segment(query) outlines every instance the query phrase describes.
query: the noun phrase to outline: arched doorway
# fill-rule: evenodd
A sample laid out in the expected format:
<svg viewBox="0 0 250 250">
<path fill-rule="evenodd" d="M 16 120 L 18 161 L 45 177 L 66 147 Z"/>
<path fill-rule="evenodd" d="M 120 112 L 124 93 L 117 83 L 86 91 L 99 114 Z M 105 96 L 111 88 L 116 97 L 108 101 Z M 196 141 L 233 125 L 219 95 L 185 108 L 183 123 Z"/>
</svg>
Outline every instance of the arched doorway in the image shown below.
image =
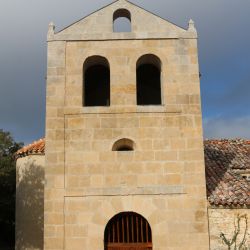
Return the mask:
<svg viewBox="0 0 250 250">
<path fill-rule="evenodd" d="M 116 215 L 110 220 L 106 226 L 105 231 L 104 238 L 105 242 L 105 250 L 152 250 L 152 237 L 151 228 L 148 222 L 145 218 L 138 214 L 133 212 L 123 212 Z"/>
</svg>

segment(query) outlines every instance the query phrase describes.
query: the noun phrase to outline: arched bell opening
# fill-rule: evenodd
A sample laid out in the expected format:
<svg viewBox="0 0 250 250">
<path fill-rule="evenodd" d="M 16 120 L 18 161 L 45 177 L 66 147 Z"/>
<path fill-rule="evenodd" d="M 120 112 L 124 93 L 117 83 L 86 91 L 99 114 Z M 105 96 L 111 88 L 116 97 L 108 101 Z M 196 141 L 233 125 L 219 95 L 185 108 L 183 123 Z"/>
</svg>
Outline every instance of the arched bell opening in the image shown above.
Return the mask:
<svg viewBox="0 0 250 250">
<path fill-rule="evenodd" d="M 161 79 L 161 63 L 160 59 L 156 56 L 152 54 L 148 54 L 141 56 L 138 60 L 136 66 L 136 77 L 137 83 L 136 81 L 137 93 L 137 105 L 160 105 L 162 104 L 162 100 Z"/>
<path fill-rule="evenodd" d="M 131 16 L 130 12 L 126 9 L 119 9 L 115 11 L 113 15 L 113 32 L 130 32 L 132 31 L 131 24 Z"/>
<path fill-rule="evenodd" d="M 91 56 L 85 60 L 83 67 L 83 106 L 110 106 L 110 70 L 109 63 L 107 59 L 101 56 Z"/>
</svg>

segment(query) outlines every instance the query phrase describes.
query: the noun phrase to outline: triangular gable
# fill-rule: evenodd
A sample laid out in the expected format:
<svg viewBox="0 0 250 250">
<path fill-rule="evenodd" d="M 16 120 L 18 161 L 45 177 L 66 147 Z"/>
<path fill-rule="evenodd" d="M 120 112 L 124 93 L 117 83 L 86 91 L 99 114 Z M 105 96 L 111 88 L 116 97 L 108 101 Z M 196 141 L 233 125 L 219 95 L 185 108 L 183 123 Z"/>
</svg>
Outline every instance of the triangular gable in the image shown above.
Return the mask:
<svg viewBox="0 0 250 250">
<path fill-rule="evenodd" d="M 96 40 L 119 39 L 139 39 L 162 38 L 196 38 L 196 32 L 194 29 L 190 30 L 186 30 L 132 3 L 125 0 L 118 0 L 98 10 L 78 21 L 58 32 L 54 34 L 51 26 L 48 35 L 48 40 Z M 127 33 L 119 33 L 113 32 L 113 13 L 119 9 L 125 9 L 129 11 L 131 15 L 131 25 L 132 31 Z"/>
</svg>

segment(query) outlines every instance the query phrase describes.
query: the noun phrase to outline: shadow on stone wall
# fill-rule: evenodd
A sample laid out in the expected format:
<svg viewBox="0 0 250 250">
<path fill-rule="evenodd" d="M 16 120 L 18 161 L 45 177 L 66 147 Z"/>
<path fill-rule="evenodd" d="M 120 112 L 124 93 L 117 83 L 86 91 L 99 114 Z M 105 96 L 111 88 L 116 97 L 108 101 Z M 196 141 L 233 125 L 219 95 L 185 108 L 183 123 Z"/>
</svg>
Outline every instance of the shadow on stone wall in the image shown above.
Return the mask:
<svg viewBox="0 0 250 250">
<path fill-rule="evenodd" d="M 40 166 L 36 166 L 34 162 L 31 164 L 27 164 L 22 172 L 22 177 L 20 181 L 17 186 L 16 193 L 16 250 L 29 249 L 43 249 L 43 235 L 44 213 L 44 168 Z"/>
</svg>

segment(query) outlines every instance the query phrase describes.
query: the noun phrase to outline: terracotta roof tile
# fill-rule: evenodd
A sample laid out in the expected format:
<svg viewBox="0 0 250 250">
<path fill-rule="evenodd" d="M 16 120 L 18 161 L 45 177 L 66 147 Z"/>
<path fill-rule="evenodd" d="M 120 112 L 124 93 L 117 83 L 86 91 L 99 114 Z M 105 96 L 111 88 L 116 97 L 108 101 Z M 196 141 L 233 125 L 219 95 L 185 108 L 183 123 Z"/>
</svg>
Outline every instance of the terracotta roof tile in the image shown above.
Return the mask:
<svg viewBox="0 0 250 250">
<path fill-rule="evenodd" d="M 206 175 L 207 195 L 210 205 L 215 206 L 250 206 L 250 188 L 249 182 L 240 175 L 237 171 L 248 171 L 250 168 L 250 141 L 238 139 L 236 140 L 208 140 L 204 141 L 205 159 L 206 171 Z"/>
<path fill-rule="evenodd" d="M 17 151 L 16 154 L 16 158 L 23 157 L 32 154 L 44 154 L 45 152 L 45 139 L 43 138 L 30 144 L 25 146 Z"/>
</svg>

